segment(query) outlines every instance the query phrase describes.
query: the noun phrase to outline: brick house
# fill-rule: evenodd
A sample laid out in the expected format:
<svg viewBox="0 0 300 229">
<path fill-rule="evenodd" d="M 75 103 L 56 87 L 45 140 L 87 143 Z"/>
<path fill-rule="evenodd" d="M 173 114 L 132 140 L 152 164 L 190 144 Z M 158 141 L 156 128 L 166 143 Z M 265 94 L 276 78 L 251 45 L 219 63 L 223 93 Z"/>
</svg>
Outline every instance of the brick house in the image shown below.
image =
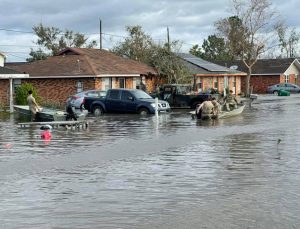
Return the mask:
<svg viewBox="0 0 300 229">
<path fill-rule="evenodd" d="M 80 48 L 66 48 L 55 56 L 49 57 L 45 60 L 28 63 L 7 63 L 6 66 L 16 71 L 24 72 L 29 74 L 29 79 L 21 79 L 21 83 L 31 83 L 37 90 L 38 95 L 42 98 L 43 101 L 52 102 L 56 104 L 64 104 L 68 96 L 85 90 L 94 89 L 101 89 L 106 90 L 110 88 L 139 88 L 142 82 L 150 92 L 154 88 L 153 77 L 158 74 L 153 68 L 143 63 L 118 56 L 109 51 L 96 49 Z M 1 88 L 8 86 L 2 85 Z"/>
<path fill-rule="evenodd" d="M 300 81 L 299 77 L 300 71 L 300 63 L 297 59 L 293 58 L 288 58 L 284 59 L 259 59 L 253 67 L 251 76 L 250 81 L 250 88 L 252 89 L 252 93 L 266 93 L 267 88 L 268 86 L 280 83 L 290 83 L 300 85 Z M 237 69 L 241 71 L 247 72 L 248 70 L 242 61 L 234 61 L 226 62 L 215 62 L 224 66 L 237 66 Z M 245 91 L 246 87 L 246 77 L 242 82 L 242 91 Z"/>
<path fill-rule="evenodd" d="M 3 108 L 7 106 L 8 105 L 10 106 L 10 110 L 12 113 L 13 109 L 13 84 L 14 80 L 16 82 L 22 79 L 26 79 L 30 76 L 28 74 L 24 74 L 20 72 L 4 67 L 5 55 L 4 55 L 0 53 L 0 107 Z"/>
<path fill-rule="evenodd" d="M 246 73 L 233 69 L 221 66 L 204 60 L 191 54 L 179 53 L 178 56 L 185 61 L 186 65 L 192 74 L 193 76 L 192 78 L 194 82 L 192 82 L 196 87 L 196 91 L 200 92 L 204 92 L 212 88 L 219 91 L 219 92 L 223 92 L 227 87 L 231 90 L 237 95 L 241 93 L 241 84 L 242 80 L 246 77 Z"/>
</svg>

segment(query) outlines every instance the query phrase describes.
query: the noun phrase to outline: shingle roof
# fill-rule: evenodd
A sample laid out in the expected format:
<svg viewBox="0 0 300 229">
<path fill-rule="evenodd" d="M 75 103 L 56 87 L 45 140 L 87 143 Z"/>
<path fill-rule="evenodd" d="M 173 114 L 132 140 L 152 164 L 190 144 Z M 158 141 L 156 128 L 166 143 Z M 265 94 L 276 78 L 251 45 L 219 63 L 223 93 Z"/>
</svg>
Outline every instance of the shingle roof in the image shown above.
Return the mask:
<svg viewBox="0 0 300 229">
<path fill-rule="evenodd" d="M 264 75 L 271 74 L 283 74 L 290 66 L 295 60 L 295 58 L 287 58 L 285 59 L 259 59 L 252 68 L 252 74 L 266 74 Z M 241 60 L 237 61 L 215 61 L 213 62 L 221 65 L 230 67 L 231 66 L 235 66 L 239 67 L 237 69 L 241 71 L 247 72 L 249 70 Z"/>
<path fill-rule="evenodd" d="M 227 74 L 239 74 L 239 73 L 243 74 L 245 73 L 225 67 L 205 60 L 201 58 L 195 56 L 191 54 L 183 53 L 178 53 L 177 55 L 186 62 L 186 65 L 193 74 L 218 74 L 222 75 Z"/>
<path fill-rule="evenodd" d="M 63 50 L 56 56 L 49 57 L 45 60 L 22 64 L 6 64 L 11 68 L 24 72 L 29 73 L 31 77 L 38 76 L 60 76 L 93 75 L 93 76 L 102 75 L 146 74 L 157 74 L 153 68 L 143 63 L 118 56 L 111 52 L 105 50 L 82 48 L 68 48 Z"/>
<path fill-rule="evenodd" d="M 4 67 L 0 67 L 0 75 L 3 74 L 23 74 L 23 73 L 16 71 L 15 70 Z"/>
</svg>

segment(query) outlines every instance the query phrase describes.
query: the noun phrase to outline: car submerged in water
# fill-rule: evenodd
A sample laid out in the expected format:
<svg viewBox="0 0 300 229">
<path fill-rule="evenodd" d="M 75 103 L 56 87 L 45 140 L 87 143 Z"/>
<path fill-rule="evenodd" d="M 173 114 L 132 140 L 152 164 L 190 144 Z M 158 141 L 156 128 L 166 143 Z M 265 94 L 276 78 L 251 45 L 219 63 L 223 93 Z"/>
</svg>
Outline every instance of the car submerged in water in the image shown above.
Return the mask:
<svg viewBox="0 0 300 229">
<path fill-rule="evenodd" d="M 300 93 L 300 87 L 297 85 L 289 83 L 281 83 L 277 84 L 270 86 L 267 87 L 267 93 L 269 93 L 273 94 L 278 95 L 278 92 L 281 90 L 287 91 L 291 93 Z"/>
</svg>

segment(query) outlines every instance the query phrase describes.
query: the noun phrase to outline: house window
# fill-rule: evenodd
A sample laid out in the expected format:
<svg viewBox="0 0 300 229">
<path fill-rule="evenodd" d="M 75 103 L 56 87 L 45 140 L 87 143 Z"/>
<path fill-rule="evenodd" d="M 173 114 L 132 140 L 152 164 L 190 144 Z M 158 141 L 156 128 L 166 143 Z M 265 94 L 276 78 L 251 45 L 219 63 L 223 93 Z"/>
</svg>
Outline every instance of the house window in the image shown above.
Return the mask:
<svg viewBox="0 0 300 229">
<path fill-rule="evenodd" d="M 285 76 L 285 83 L 289 83 L 289 75 L 287 73 Z"/>
<path fill-rule="evenodd" d="M 233 82 L 232 80 L 233 88 L 236 88 L 236 77 L 233 77 Z"/>
<path fill-rule="evenodd" d="M 112 78 L 103 78 L 102 81 L 103 82 L 102 86 L 102 90 L 107 90 L 112 88 Z"/>
<path fill-rule="evenodd" d="M 135 82 L 134 80 L 135 84 L 135 88 L 137 89 L 141 89 L 141 84 L 142 82 L 140 77 L 135 78 Z"/>
<path fill-rule="evenodd" d="M 13 79 L 13 94 L 15 94 L 16 89 L 21 86 L 21 79 Z"/>
<path fill-rule="evenodd" d="M 198 79 L 197 86 L 198 92 L 202 92 L 202 90 L 203 84 L 202 79 Z"/>
<path fill-rule="evenodd" d="M 77 93 L 84 91 L 83 90 L 83 83 L 81 81 L 77 81 L 76 85 L 76 89 Z"/>
<path fill-rule="evenodd" d="M 125 78 L 118 78 L 119 84 L 119 88 L 125 88 Z"/>
<path fill-rule="evenodd" d="M 295 74 L 294 83 L 294 84 L 298 85 L 298 74 Z"/>
<path fill-rule="evenodd" d="M 219 82 L 218 81 L 218 77 L 214 79 L 214 87 L 213 85 L 214 89 L 218 89 Z"/>
</svg>

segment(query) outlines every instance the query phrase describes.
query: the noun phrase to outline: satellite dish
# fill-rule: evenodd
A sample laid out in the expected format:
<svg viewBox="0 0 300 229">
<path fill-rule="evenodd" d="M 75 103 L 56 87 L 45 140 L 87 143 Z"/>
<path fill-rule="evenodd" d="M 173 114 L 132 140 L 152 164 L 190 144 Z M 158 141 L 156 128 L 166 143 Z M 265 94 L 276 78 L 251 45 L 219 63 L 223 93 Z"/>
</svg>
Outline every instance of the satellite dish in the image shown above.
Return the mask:
<svg viewBox="0 0 300 229">
<path fill-rule="evenodd" d="M 230 69 L 233 70 L 237 70 L 238 68 L 238 66 L 236 65 L 230 66 Z"/>
</svg>

